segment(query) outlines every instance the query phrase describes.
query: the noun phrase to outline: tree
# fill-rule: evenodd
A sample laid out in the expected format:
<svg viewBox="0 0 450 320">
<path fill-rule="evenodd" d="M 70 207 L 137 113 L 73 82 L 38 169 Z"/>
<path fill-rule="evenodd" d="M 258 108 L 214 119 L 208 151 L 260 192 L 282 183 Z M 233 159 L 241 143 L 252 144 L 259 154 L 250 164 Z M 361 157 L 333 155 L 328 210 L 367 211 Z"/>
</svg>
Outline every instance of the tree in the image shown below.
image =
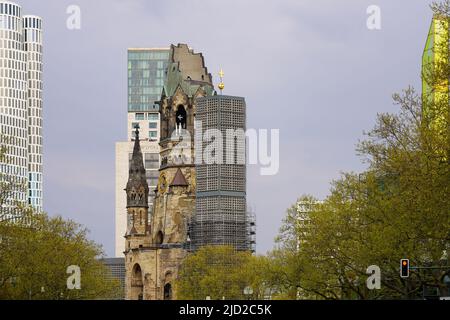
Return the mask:
<svg viewBox="0 0 450 320">
<path fill-rule="evenodd" d="M 419 96 L 412 87 L 392 97 L 400 112 L 379 114 L 374 127 L 358 145 L 357 152 L 369 166 L 364 173 L 344 173 L 341 178 L 333 182 L 330 195 L 321 203 L 308 196 L 301 197 L 298 203 L 310 203 L 308 211 L 300 210 L 297 204 L 289 209 L 278 238 L 279 247 L 271 253 L 272 264 L 279 266 L 277 276 L 281 292 L 288 298 L 361 299 L 403 298 L 408 299 L 421 297 L 423 289 L 428 286 L 443 289 L 442 276 L 445 269 L 427 270 L 412 270 L 410 278 L 402 279 L 399 275 L 399 262 L 401 258 L 410 258 L 412 266 L 432 266 L 444 268 L 449 265 L 450 232 L 450 123 L 448 81 L 450 77 L 450 65 L 448 55 L 450 8 L 450 1 L 432 5 L 439 30 L 443 31 L 441 40 L 434 42 L 432 62 L 424 64 L 423 74 L 424 92 Z M 382 290 L 370 291 L 366 288 L 367 268 L 370 264 L 381 267 Z M 309 221 L 305 230 L 304 220 Z"/>
<path fill-rule="evenodd" d="M 449 150 L 448 139 L 441 139 L 432 128 L 423 125 L 421 102 L 413 89 L 407 89 L 403 95 L 395 95 L 394 99 L 400 107 L 400 114 L 380 114 L 375 127 L 359 145 L 358 151 L 369 164 L 368 170 L 362 174 L 346 173 L 338 180 L 333 182 L 331 193 L 322 204 L 309 197 L 302 197 L 298 203 L 310 203 L 309 210 L 301 212 L 296 205 L 289 209 L 278 238 L 281 247 L 271 254 L 275 264 L 285 265 L 284 278 L 279 280 L 285 285 L 285 292 L 302 292 L 304 297 L 329 299 L 408 298 L 419 297 L 424 286 L 442 287 L 441 272 L 413 272 L 408 280 L 399 278 L 399 259 L 409 258 L 413 266 L 441 266 L 448 265 L 450 218 L 450 169 L 445 154 L 436 151 Z M 378 265 L 382 271 L 382 291 L 368 291 L 365 285 L 366 270 L 369 265 Z M 306 232 L 304 225 L 299 222 L 308 221 Z"/>
<path fill-rule="evenodd" d="M 5 203 L 15 212 L 14 219 L 0 219 L 0 299 L 96 299 L 117 298 L 121 297 L 119 282 L 114 280 L 110 280 L 109 269 L 97 259 L 103 255 L 102 248 L 87 238 L 87 230 L 73 221 L 64 219 L 60 217 L 50 217 L 43 213 L 38 213 L 18 202 L 10 201 L 11 195 L 11 184 L 2 182 L 0 190 L 0 199 L 5 199 Z M 66 273 L 67 268 L 72 265 L 80 266 L 81 276 L 81 290 L 69 290 L 67 286 L 67 280 L 70 275 Z M 3 146 L 0 150 L 0 159 L 4 162 L 7 158 L 5 154 L 6 150 Z M 1 217 L 8 217 L 8 212 Z"/>
<path fill-rule="evenodd" d="M 204 300 L 208 295 L 212 300 L 229 299 L 241 300 L 244 299 L 263 299 L 266 287 L 264 281 L 265 270 L 267 261 L 264 257 L 254 256 L 249 252 L 237 251 L 232 246 L 204 246 L 194 253 L 190 254 L 183 262 L 180 272 L 176 281 L 177 298 L 183 300 Z M 253 292 L 250 296 L 245 296 L 243 292 L 246 287 L 251 287 Z"/>
<path fill-rule="evenodd" d="M 72 221 L 66 221 L 59 217 L 51 218 L 44 214 L 37 214 L 30 210 L 21 217 L 25 218 L 20 222 L 15 221 L 0 224 L 0 230 L 3 240 L 0 244 L 0 299 L 95 299 L 120 298 L 119 281 L 110 280 L 109 269 L 98 260 L 102 253 L 101 248 L 87 238 L 87 231 L 78 224 Z M 70 275 L 66 273 L 67 268 L 72 265 L 80 266 L 81 276 L 81 290 L 69 290 L 67 286 L 67 280 Z"/>
</svg>

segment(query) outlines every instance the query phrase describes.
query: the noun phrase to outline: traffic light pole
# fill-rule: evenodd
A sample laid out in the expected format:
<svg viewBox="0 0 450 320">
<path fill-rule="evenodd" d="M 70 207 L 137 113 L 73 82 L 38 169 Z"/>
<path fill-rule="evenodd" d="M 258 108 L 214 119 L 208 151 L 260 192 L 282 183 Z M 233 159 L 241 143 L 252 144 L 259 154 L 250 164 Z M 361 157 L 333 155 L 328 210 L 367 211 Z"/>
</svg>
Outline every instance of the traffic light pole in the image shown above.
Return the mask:
<svg viewBox="0 0 450 320">
<path fill-rule="evenodd" d="M 416 271 L 420 272 L 422 270 L 446 270 L 444 274 L 449 271 L 450 271 L 450 266 L 410 266 L 410 262 L 409 259 L 401 259 L 400 262 L 400 274 L 401 278 L 407 279 L 410 275 L 410 271 Z M 423 299 L 426 299 L 425 293 L 426 288 L 425 284 L 422 284 L 422 295 Z M 440 293 L 440 285 L 438 289 Z"/>
<path fill-rule="evenodd" d="M 433 270 L 446 269 L 450 270 L 450 266 L 444 266 L 440 267 L 436 266 L 434 267 L 409 267 L 410 270 L 416 270 L 429 269 Z"/>
</svg>

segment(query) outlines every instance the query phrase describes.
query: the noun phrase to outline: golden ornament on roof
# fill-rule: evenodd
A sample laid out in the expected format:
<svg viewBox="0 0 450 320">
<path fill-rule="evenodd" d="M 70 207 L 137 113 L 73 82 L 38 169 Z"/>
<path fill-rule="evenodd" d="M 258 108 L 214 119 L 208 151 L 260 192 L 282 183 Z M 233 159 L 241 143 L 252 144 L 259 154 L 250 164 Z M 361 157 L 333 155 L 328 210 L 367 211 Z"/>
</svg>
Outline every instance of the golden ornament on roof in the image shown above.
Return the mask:
<svg viewBox="0 0 450 320">
<path fill-rule="evenodd" d="M 218 85 L 218 88 L 220 89 L 221 93 L 222 91 L 225 87 L 223 80 L 224 74 L 224 72 L 222 68 L 221 68 L 219 72 L 220 82 Z"/>
</svg>

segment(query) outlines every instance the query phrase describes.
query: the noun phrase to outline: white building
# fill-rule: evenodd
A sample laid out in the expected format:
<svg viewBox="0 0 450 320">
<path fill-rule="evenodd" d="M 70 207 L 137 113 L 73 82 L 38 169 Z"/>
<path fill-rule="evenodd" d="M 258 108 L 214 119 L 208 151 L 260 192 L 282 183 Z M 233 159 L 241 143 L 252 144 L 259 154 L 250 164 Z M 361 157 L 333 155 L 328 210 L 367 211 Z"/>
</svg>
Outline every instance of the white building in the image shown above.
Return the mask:
<svg viewBox="0 0 450 320">
<path fill-rule="evenodd" d="M 296 204 L 296 209 L 297 213 L 296 216 L 298 225 L 297 226 L 298 235 L 299 237 L 297 243 L 297 251 L 302 244 L 304 244 L 309 235 L 310 221 L 311 221 L 309 216 L 311 212 L 315 210 L 319 205 L 323 204 L 323 201 L 319 200 L 312 200 L 310 201 L 298 201 Z"/>
<path fill-rule="evenodd" d="M 127 225 L 126 194 L 124 190 L 128 180 L 129 162 L 133 149 L 134 128 L 138 125 L 140 129 L 141 146 L 150 190 L 149 197 L 149 214 L 151 214 L 154 194 L 153 190 L 156 188 L 159 176 L 160 159 L 159 154 L 160 123 L 159 114 L 159 107 L 155 102 L 160 100 L 161 95 L 164 85 L 170 50 L 169 48 L 129 48 L 128 53 L 128 105 L 127 128 L 127 142 L 116 142 L 116 165 L 115 226 L 115 257 L 122 257 L 125 249 L 124 237 Z"/>
<path fill-rule="evenodd" d="M 7 161 L 0 164 L 0 180 L 5 181 L 12 181 L 25 184 L 27 190 L 22 190 L 13 194 L 9 200 L 17 200 L 31 205 L 41 212 L 43 206 L 42 173 L 43 169 L 42 160 L 42 104 L 42 19 L 36 16 L 22 15 L 22 7 L 10 1 L 0 1 L 0 132 L 2 143 L 7 147 Z"/>
</svg>

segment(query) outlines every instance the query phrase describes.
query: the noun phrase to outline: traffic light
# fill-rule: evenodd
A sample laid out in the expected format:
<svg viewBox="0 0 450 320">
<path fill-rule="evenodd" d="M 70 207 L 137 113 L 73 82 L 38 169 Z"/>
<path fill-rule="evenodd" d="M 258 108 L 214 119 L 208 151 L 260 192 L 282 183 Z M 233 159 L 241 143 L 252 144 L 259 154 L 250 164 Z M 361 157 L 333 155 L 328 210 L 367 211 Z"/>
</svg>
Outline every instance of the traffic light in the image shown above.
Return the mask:
<svg viewBox="0 0 450 320">
<path fill-rule="evenodd" d="M 400 276 L 403 278 L 408 278 L 409 276 L 409 270 L 410 268 L 409 259 L 401 259 L 400 264 Z"/>
</svg>

